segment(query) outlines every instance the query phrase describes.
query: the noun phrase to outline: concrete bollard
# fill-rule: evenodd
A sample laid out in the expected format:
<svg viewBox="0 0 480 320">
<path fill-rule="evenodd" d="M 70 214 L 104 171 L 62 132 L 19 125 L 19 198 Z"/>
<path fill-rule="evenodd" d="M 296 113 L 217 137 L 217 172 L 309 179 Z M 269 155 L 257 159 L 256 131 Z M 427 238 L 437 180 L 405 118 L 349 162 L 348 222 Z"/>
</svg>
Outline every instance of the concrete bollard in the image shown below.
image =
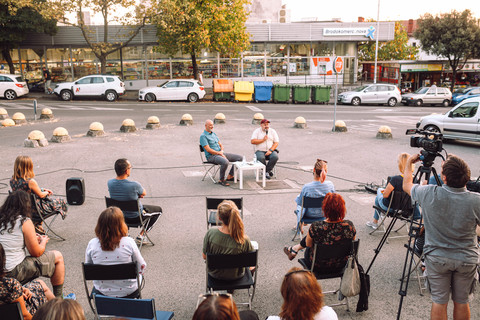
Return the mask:
<svg viewBox="0 0 480 320">
<path fill-rule="evenodd" d="M 150 116 L 147 120 L 146 130 L 147 129 L 159 129 L 160 127 L 160 122 L 158 117 L 154 116 Z"/>
<path fill-rule="evenodd" d="M 347 128 L 345 122 L 341 120 L 337 120 L 335 123 L 335 127 L 334 131 L 337 132 L 347 132 Z"/>
<path fill-rule="evenodd" d="M 41 112 L 40 120 L 50 120 L 54 118 L 52 110 L 48 108 L 43 108 Z"/>
<path fill-rule="evenodd" d="M 2 121 L 2 126 L 5 127 L 15 126 L 16 125 L 14 121 L 15 120 L 10 119 L 6 119 Z"/>
<path fill-rule="evenodd" d="M 263 121 L 264 117 L 262 113 L 257 113 L 255 114 L 254 115 L 252 120 L 252 124 L 254 124 L 259 125 L 262 119 Z"/>
<path fill-rule="evenodd" d="M 24 146 L 33 148 L 38 147 L 43 147 L 48 146 L 48 142 L 44 135 L 41 131 L 38 130 L 34 130 L 29 133 L 28 137 L 24 141 Z"/>
<path fill-rule="evenodd" d="M 122 122 L 122 126 L 120 127 L 120 131 L 123 132 L 127 133 L 128 132 L 134 132 L 137 130 L 134 121 L 131 119 L 126 119 Z"/>
<path fill-rule="evenodd" d="M 376 133 L 376 138 L 379 139 L 392 139 L 393 137 L 391 132 L 391 128 L 387 126 L 381 126 L 378 130 L 377 135 Z"/>
<path fill-rule="evenodd" d="M 65 128 L 61 127 L 57 127 L 53 132 L 53 135 L 50 141 L 56 143 L 61 143 L 66 142 L 71 140 L 71 138 L 68 133 L 68 132 Z"/>
<path fill-rule="evenodd" d="M 18 113 L 13 114 L 12 118 L 16 125 L 17 124 L 23 124 L 27 122 L 24 114 L 20 112 L 16 112 Z"/>
<path fill-rule="evenodd" d="M 303 129 L 307 127 L 306 121 L 304 117 L 299 116 L 299 117 L 296 118 L 294 124 L 294 128 L 299 128 Z"/>
<path fill-rule="evenodd" d="M 222 113 L 217 113 L 215 116 L 214 120 L 214 124 L 222 124 L 226 123 L 226 118 L 224 114 Z"/>
<path fill-rule="evenodd" d="M 7 110 L 3 108 L 0 108 L 0 120 L 4 120 L 9 118 Z"/>
<path fill-rule="evenodd" d="M 191 115 L 189 114 L 184 114 L 181 119 L 180 121 L 180 125 L 188 126 L 193 125 L 193 119 Z"/>
<path fill-rule="evenodd" d="M 103 124 L 102 124 L 99 122 L 92 122 L 89 127 L 89 129 L 87 133 L 87 136 L 92 137 L 97 137 L 105 135 Z"/>
</svg>

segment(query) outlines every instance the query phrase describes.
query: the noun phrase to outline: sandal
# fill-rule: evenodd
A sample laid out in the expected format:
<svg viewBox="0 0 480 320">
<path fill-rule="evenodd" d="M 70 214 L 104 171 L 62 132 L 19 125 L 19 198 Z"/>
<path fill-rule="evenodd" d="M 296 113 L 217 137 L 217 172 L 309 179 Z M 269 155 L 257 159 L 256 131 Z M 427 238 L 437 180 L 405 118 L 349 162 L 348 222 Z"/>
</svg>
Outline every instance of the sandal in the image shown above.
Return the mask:
<svg viewBox="0 0 480 320">
<path fill-rule="evenodd" d="M 298 252 L 292 249 L 294 248 L 290 246 L 291 247 L 284 247 L 283 252 L 284 250 L 284 253 L 288 256 L 289 260 L 293 260 L 296 256 Z"/>
<path fill-rule="evenodd" d="M 227 181 L 223 180 L 219 180 L 218 183 L 219 184 L 225 186 L 230 186 L 230 185 Z"/>
<path fill-rule="evenodd" d="M 41 235 L 46 235 L 46 233 L 42 226 L 43 225 L 38 224 L 36 225 L 35 226 L 35 232 Z"/>
</svg>

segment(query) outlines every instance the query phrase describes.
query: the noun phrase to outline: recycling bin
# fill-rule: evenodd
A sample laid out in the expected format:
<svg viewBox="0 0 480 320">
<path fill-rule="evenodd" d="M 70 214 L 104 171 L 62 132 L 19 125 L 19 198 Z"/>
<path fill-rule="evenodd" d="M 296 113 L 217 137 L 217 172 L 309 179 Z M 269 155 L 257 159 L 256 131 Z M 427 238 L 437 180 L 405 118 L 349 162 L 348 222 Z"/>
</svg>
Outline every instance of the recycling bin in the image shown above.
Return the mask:
<svg viewBox="0 0 480 320">
<path fill-rule="evenodd" d="M 231 100 L 231 96 L 233 91 L 234 91 L 233 81 L 229 79 L 213 79 L 213 95 L 214 101 L 225 100 Z"/>
<path fill-rule="evenodd" d="M 312 103 L 329 103 L 330 99 L 331 86 L 325 86 L 315 85 L 313 86 L 312 87 L 312 93 L 311 97 Z"/>
<path fill-rule="evenodd" d="M 254 91 L 255 89 L 254 95 L 254 99 L 256 102 L 261 101 L 270 101 L 272 97 L 272 93 L 273 83 L 269 81 L 254 81 Z"/>
<path fill-rule="evenodd" d="M 310 101 L 311 91 L 311 86 L 309 85 L 294 85 L 293 88 L 292 99 L 294 103 L 307 103 Z"/>
<path fill-rule="evenodd" d="M 290 100 L 291 86 L 284 84 L 275 84 L 273 87 L 273 99 L 274 103 L 289 103 Z"/>
<path fill-rule="evenodd" d="M 249 102 L 247 101 L 252 101 L 252 97 L 254 92 L 254 86 L 253 82 L 249 81 L 235 81 L 234 84 L 234 94 L 235 92 L 234 100 L 238 102 L 238 101 Z"/>
</svg>

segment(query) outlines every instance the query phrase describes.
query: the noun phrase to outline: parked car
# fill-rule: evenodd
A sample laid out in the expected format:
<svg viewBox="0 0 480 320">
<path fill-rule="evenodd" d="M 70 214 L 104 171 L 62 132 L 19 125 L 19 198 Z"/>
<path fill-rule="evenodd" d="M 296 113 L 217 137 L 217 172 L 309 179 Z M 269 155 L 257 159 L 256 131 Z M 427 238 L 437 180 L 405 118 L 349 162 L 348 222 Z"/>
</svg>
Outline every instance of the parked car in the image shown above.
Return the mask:
<svg viewBox="0 0 480 320">
<path fill-rule="evenodd" d="M 474 97 L 480 96 L 480 87 L 467 87 L 469 88 L 464 88 L 456 90 L 453 94 L 452 101 L 452 105 L 455 105 L 461 102 L 466 99 Z"/>
<path fill-rule="evenodd" d="M 420 120 L 416 125 L 417 128 L 430 131 L 442 133 L 445 139 L 457 139 L 473 141 L 480 141 L 480 114 L 479 109 L 480 97 L 476 97 L 465 100 L 444 114 L 435 114 L 423 117 Z"/>
<path fill-rule="evenodd" d="M 56 85 L 53 91 L 60 99 L 67 101 L 77 97 L 104 97 L 107 101 L 114 102 L 119 96 L 124 95 L 126 89 L 123 81 L 118 76 L 110 75 L 90 75 L 81 78 L 73 82 L 64 82 Z"/>
<path fill-rule="evenodd" d="M 339 94 L 337 99 L 339 103 L 348 103 L 357 106 L 361 104 L 387 104 L 393 108 L 401 99 L 401 93 L 399 89 L 395 85 L 387 84 L 371 84 L 369 85 L 362 86 L 352 91 L 342 92 L 344 93 Z"/>
<path fill-rule="evenodd" d="M 21 76 L 17 75 L 7 74 L 0 74 L 0 96 L 2 96 L 8 100 L 12 100 L 29 93 L 27 82 L 23 80 Z"/>
<path fill-rule="evenodd" d="M 421 106 L 425 104 L 440 104 L 446 107 L 449 106 L 452 99 L 452 94 L 448 88 L 442 87 L 432 86 L 430 87 L 422 87 L 416 90 L 415 92 L 402 95 L 401 101 L 403 105 L 412 105 Z"/>
<path fill-rule="evenodd" d="M 204 86 L 200 84 L 198 80 L 184 79 L 178 79 L 174 80 L 170 80 L 166 82 L 155 87 L 146 87 L 139 90 L 138 99 L 143 100 L 149 102 L 163 100 L 186 100 L 190 102 L 195 102 L 201 99 L 205 96 L 205 91 Z"/>
</svg>

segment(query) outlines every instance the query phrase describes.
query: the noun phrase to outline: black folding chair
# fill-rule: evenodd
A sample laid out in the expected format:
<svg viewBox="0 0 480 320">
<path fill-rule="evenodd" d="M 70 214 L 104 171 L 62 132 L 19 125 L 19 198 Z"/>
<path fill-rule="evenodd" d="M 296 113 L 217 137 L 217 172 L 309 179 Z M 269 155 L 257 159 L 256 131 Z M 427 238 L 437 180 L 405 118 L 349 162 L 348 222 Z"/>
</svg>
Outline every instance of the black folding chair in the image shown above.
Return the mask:
<svg viewBox="0 0 480 320">
<path fill-rule="evenodd" d="M 15 320 L 22 320 L 24 319 L 20 304 L 19 302 L 13 302 L 15 303 L 4 304 L 0 304 L 0 314 L 2 319 Z"/>
<path fill-rule="evenodd" d="M 39 206 L 36 200 L 39 197 L 33 193 L 31 194 L 32 208 L 35 208 L 35 213 L 41 220 L 43 224 L 45 232 L 45 234 L 49 236 L 51 238 L 53 233 L 53 237 L 59 239 L 57 240 L 65 241 L 66 239 L 55 232 L 52 228 L 52 226 L 55 221 L 60 214 L 59 212 L 53 212 L 46 214 L 44 214 L 42 210 Z"/>
<path fill-rule="evenodd" d="M 215 177 L 220 168 L 220 165 L 214 163 L 208 162 L 204 153 L 204 148 L 200 145 L 199 144 L 200 156 L 201 160 L 205 171 L 205 173 L 202 178 L 203 182 L 208 173 L 208 175 L 214 184 L 218 182 L 215 179 Z"/>
<path fill-rule="evenodd" d="M 310 224 L 316 221 L 324 220 L 321 218 L 309 218 L 304 217 L 304 209 L 315 208 L 322 208 L 324 197 L 320 197 L 316 198 L 304 196 L 302 200 L 301 208 L 299 213 L 297 213 L 297 225 L 295 233 L 293 238 L 292 241 L 295 241 L 296 237 L 300 232 L 300 228 L 301 224 Z"/>
<path fill-rule="evenodd" d="M 165 311 L 157 311 L 155 307 L 155 299 L 133 299 L 117 298 L 100 295 L 94 295 L 95 313 L 98 320 L 102 316 L 135 319 L 140 319 L 169 320 L 173 318 L 175 312 Z"/>
<path fill-rule="evenodd" d="M 237 198 L 216 198 L 206 197 L 206 213 L 207 229 L 208 229 L 212 226 L 216 226 L 221 224 L 221 222 L 217 221 L 217 208 L 220 203 L 225 200 L 230 200 L 234 202 L 238 208 L 242 219 L 243 221 L 243 197 Z"/>
</svg>

